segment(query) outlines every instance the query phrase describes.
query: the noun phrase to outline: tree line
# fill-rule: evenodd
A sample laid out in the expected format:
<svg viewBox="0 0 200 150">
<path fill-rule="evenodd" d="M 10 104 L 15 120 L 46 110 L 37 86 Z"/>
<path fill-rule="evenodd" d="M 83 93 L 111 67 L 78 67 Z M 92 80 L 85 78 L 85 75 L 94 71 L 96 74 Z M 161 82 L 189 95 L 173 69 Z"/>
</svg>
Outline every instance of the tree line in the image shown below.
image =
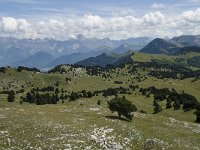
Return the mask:
<svg viewBox="0 0 200 150">
<path fill-rule="evenodd" d="M 152 86 L 153 87 L 145 88 L 140 88 L 139 90 L 142 94 L 143 95 L 149 97 L 152 93 L 154 96 L 154 104 L 153 102 L 154 109 L 154 113 L 157 113 L 163 111 L 162 107 L 158 104 L 158 101 L 162 101 L 166 100 L 166 109 L 174 108 L 174 110 L 178 110 L 182 108 L 185 111 L 196 110 L 196 113 L 195 113 L 197 117 L 196 120 L 196 122 L 200 122 L 200 118 L 199 114 L 200 108 L 200 104 L 196 98 L 192 95 L 185 93 L 184 91 L 180 93 L 175 90 L 176 89 L 169 90 L 168 88 L 158 89 L 156 87 Z"/>
</svg>

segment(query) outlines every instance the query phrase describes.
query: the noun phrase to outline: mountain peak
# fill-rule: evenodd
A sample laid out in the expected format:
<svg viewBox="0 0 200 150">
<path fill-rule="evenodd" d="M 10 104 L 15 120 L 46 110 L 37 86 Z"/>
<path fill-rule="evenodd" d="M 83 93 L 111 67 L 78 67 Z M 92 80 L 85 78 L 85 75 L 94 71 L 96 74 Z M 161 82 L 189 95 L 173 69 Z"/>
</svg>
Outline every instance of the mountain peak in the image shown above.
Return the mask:
<svg viewBox="0 0 200 150">
<path fill-rule="evenodd" d="M 162 42 L 167 43 L 168 41 L 162 38 L 156 38 L 151 42 Z"/>
<path fill-rule="evenodd" d="M 152 54 L 171 54 L 178 50 L 178 47 L 175 45 L 164 39 L 160 38 L 157 38 L 152 41 L 146 46 L 142 49 L 141 48 L 140 52 Z"/>
</svg>

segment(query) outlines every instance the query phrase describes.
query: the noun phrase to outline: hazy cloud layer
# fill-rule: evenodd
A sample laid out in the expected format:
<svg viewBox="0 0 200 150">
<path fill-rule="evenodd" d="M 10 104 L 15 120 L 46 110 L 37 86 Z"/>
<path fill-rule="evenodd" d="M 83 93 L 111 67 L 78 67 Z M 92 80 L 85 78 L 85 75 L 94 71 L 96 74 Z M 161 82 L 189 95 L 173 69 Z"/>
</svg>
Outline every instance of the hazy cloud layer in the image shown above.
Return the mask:
<svg viewBox="0 0 200 150">
<path fill-rule="evenodd" d="M 109 37 L 113 39 L 121 39 L 130 37 L 147 36 L 159 37 L 170 36 L 176 36 L 184 34 L 200 34 L 200 8 L 192 11 L 185 11 L 178 15 L 171 16 L 166 14 L 159 11 L 153 12 L 148 13 L 140 17 L 136 17 L 133 15 L 126 14 L 122 15 L 104 16 L 104 17 L 92 14 L 88 14 L 81 16 L 68 17 L 64 17 L 57 19 L 49 17 L 48 19 L 44 19 L 39 21 L 34 21 L 30 19 L 19 19 L 12 17 L 2 17 L 0 20 L 0 36 L 10 36 L 20 38 L 42 38 L 40 39 L 49 38 L 58 39 L 62 40 L 74 37 L 78 34 L 82 34 L 87 37 L 95 37 L 102 38 Z M 151 7 L 160 8 L 164 7 L 164 5 L 159 4 L 155 4 Z"/>
</svg>

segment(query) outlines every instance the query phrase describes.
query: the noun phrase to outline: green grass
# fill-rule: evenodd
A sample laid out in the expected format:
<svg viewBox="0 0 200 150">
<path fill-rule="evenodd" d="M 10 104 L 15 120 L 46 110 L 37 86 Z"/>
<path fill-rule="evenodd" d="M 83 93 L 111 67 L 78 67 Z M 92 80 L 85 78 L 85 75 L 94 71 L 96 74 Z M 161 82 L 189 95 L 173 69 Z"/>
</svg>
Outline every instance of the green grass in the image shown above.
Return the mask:
<svg viewBox="0 0 200 150">
<path fill-rule="evenodd" d="M 200 53 L 191 52 L 184 55 L 172 55 L 156 54 L 149 54 L 141 53 L 137 52 L 136 54 L 135 52 L 133 56 L 132 54 L 132 57 L 133 61 L 140 62 L 150 62 L 154 61 L 163 64 L 161 63 L 168 64 L 172 64 L 170 65 L 177 64 L 185 65 L 195 70 L 198 69 L 200 69 L 195 67 L 189 66 L 188 61 L 189 60 L 194 57 L 199 56 L 200 56 Z"/>
<path fill-rule="evenodd" d="M 162 54 L 157 54 L 151 55 L 153 54 L 138 53 L 134 53 L 134 55 L 132 57 L 133 60 L 137 62 L 151 62 L 153 60 L 161 60 L 170 61 L 174 61 L 176 58 L 176 56 L 170 56 L 170 57 L 166 55 Z"/>
<path fill-rule="evenodd" d="M 80 99 L 74 102 L 69 102 L 66 99 L 63 105 L 60 100 L 57 105 L 45 105 L 41 106 L 25 103 L 19 105 L 20 96 L 24 96 L 33 87 L 45 87 L 49 85 L 54 86 L 58 80 L 60 84 L 59 89 L 64 88 L 67 94 L 73 91 L 90 90 L 92 91 L 106 89 L 110 87 L 118 87 L 120 86 L 127 87 L 133 82 L 143 88 L 153 86 L 160 88 L 174 88 L 178 91 L 184 91 L 195 96 L 200 102 L 200 79 L 192 83 L 192 79 L 179 80 L 167 79 L 162 80 L 150 77 L 141 82 L 133 78 L 139 76 L 138 74 L 131 75 L 127 73 L 127 66 L 123 69 L 113 69 L 113 73 L 111 73 L 112 79 L 105 79 L 99 76 L 92 77 L 87 75 L 84 70 L 75 71 L 76 76 L 72 76 L 72 72 L 62 74 L 54 73 L 49 74 L 39 73 L 35 73 L 24 71 L 19 73 L 13 69 L 9 69 L 5 74 L 0 73 L 1 84 L 0 85 L 0 90 L 7 89 L 13 89 L 16 91 L 22 89 L 22 84 L 26 92 L 16 95 L 15 103 L 7 103 L 7 95 L 0 94 L 0 149 L 29 149 L 33 148 L 50 149 L 87 149 L 105 149 L 98 140 L 103 136 L 103 143 L 108 143 L 120 146 L 124 149 L 162 149 L 177 150 L 200 149 L 200 128 L 199 124 L 194 123 L 195 118 L 194 111 L 185 112 L 182 110 L 175 111 L 172 109 L 165 109 L 166 100 L 159 103 L 165 111 L 153 115 L 153 94 L 148 98 L 141 95 L 137 90 L 131 94 L 124 96 L 138 107 L 138 111 L 134 113 L 133 121 L 129 122 L 116 118 L 117 114 L 110 112 L 107 106 L 107 101 L 114 97 L 108 97 L 106 98 L 101 95 L 88 99 Z M 139 70 L 140 76 L 146 76 L 147 72 Z M 123 84 L 118 85 L 113 82 L 117 80 L 122 81 Z M 65 81 L 65 77 L 72 78 L 70 82 Z M 101 100 L 101 106 L 97 105 L 97 100 Z M 140 113 L 140 110 L 145 110 L 147 114 Z"/>
<path fill-rule="evenodd" d="M 5 148 L 13 147 L 16 149 L 23 149 L 27 147 L 44 148 L 62 149 L 67 148 L 67 144 L 71 145 L 72 149 L 83 149 L 89 146 L 93 149 L 97 149 L 98 148 L 103 149 L 98 143 L 91 139 L 91 135 L 93 135 L 95 129 L 106 128 L 113 129 L 112 132 L 105 135 L 108 138 L 114 138 L 110 142 L 122 144 L 122 143 L 126 143 L 126 139 L 130 140 L 122 148 L 142 149 L 144 144 L 149 139 L 153 139 L 157 141 L 154 145 L 157 149 L 161 149 L 163 147 L 167 149 L 185 149 L 189 148 L 193 149 L 200 146 L 199 143 L 200 138 L 199 133 L 199 126 L 193 123 L 184 121 L 180 121 L 173 118 L 180 118 L 186 120 L 193 116 L 192 113 L 186 113 L 186 115 L 181 111 L 173 115 L 172 111 L 165 111 L 162 113 L 154 115 L 150 110 L 150 99 L 144 99 L 139 96 L 131 96 L 132 98 L 128 96 L 138 107 L 147 110 L 149 114 L 143 114 L 136 112 L 132 122 L 128 122 L 116 119 L 111 119 L 106 116 L 117 115 L 110 112 L 107 107 L 106 100 L 101 97 L 96 97 L 92 99 L 80 99 L 79 101 L 62 104 L 41 106 L 26 104 L 19 105 L 18 103 L 14 103 L 0 102 L 1 106 L 0 110 L 1 112 L 1 122 L 0 131 L 7 131 L 8 133 L 0 137 L 0 147 Z M 101 106 L 96 106 L 97 99 L 101 99 Z M 146 102 L 149 101 L 144 108 L 140 106 L 142 102 Z M 11 141 L 9 146 L 8 139 L 12 140 Z M 137 101 L 141 101 L 140 105 Z"/>
</svg>

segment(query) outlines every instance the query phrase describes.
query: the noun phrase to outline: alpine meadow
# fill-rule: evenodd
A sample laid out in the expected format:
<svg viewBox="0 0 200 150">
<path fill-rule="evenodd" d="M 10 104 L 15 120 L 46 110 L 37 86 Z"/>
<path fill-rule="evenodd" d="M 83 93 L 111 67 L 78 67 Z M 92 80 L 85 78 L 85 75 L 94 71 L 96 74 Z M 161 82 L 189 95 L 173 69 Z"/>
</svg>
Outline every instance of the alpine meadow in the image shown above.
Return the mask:
<svg viewBox="0 0 200 150">
<path fill-rule="evenodd" d="M 196 0 L 163 1 L 159 0 L 123 0 L 105 0 L 97 1 L 91 0 L 77 1 L 59 0 L 0 0 L 0 150 L 7 150 L 200 150 L 200 13 L 200 1 Z"/>
</svg>

